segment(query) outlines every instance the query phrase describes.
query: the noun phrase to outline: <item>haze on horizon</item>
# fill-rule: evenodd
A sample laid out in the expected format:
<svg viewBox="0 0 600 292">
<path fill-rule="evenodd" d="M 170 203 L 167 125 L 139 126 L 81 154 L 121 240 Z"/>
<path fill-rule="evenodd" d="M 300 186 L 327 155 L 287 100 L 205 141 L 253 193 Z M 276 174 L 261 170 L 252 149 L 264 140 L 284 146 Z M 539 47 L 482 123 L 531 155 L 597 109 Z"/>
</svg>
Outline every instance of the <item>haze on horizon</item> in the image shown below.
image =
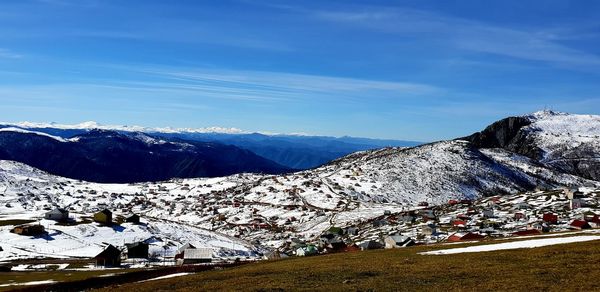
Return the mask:
<svg viewBox="0 0 600 292">
<path fill-rule="evenodd" d="M 26 121 L 71 124 L 92 120 L 105 124 L 184 128 L 222 127 L 258 131 L 430 141 L 459 137 L 478 131 L 491 122 L 506 116 L 524 114 L 546 108 L 573 113 L 600 114 L 600 1 L 326 1 L 263 1 L 229 0 L 215 2 L 139 0 L 129 1 L 105 0 L 8 0 L 0 4 L 0 121 Z"/>
</svg>

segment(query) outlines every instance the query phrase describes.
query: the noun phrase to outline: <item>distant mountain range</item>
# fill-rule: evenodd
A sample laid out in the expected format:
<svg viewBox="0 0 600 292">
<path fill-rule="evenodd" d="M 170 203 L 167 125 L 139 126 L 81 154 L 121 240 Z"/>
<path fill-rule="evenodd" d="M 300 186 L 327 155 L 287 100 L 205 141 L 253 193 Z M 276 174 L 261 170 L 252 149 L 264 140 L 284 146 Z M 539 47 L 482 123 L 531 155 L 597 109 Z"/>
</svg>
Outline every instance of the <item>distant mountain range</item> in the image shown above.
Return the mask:
<svg viewBox="0 0 600 292">
<path fill-rule="evenodd" d="M 52 173 L 72 178 L 108 182 L 124 182 L 166 179 L 176 177 L 224 176 L 230 174 L 245 172 L 280 174 L 299 169 L 288 165 L 324 165 L 299 174 L 303 178 L 306 174 L 315 178 L 314 185 L 323 180 L 335 180 L 345 194 L 367 201 L 413 204 L 420 201 L 438 203 L 457 196 L 473 198 L 485 195 L 505 194 L 541 188 L 551 188 L 565 186 L 585 186 L 600 187 L 600 116 L 580 115 L 543 111 L 524 116 L 510 117 L 494 123 L 480 132 L 461 138 L 410 147 L 382 147 L 387 145 L 401 142 L 363 139 L 233 133 L 206 133 L 198 131 L 159 131 L 149 134 L 124 130 L 103 130 L 52 128 L 16 128 L 8 125 L 0 129 L 0 159 L 16 160 Z M 359 151 L 365 148 L 379 148 L 375 150 Z M 274 161 L 284 161 L 285 165 Z"/>
<path fill-rule="evenodd" d="M 136 132 L 121 132 L 106 130 L 91 130 L 79 133 L 69 138 L 65 138 L 42 132 L 35 132 L 18 128 L 0 128 L 0 159 L 18 161 L 56 175 L 87 181 L 112 183 L 123 182 L 157 181 L 175 178 L 204 177 L 214 177 L 246 172 L 277 174 L 293 171 L 291 169 L 257 155 L 250 151 L 229 145 L 207 142 L 186 141 L 174 138 L 167 139 Z"/>
<path fill-rule="evenodd" d="M 251 151 L 258 155 L 288 168 L 300 170 L 314 168 L 336 159 L 357 151 L 376 149 L 386 147 L 409 147 L 422 144 L 421 142 L 409 141 L 372 139 L 349 137 L 338 137 L 252 133 L 244 132 L 238 129 L 217 127 L 196 129 L 188 128 L 179 129 L 167 128 L 150 128 L 135 126 L 104 126 L 94 122 L 87 122 L 75 125 L 64 125 L 52 123 L 33 123 L 25 122 L 21 123 L 0 125 L 0 128 L 9 127 L 44 133 L 66 139 L 82 134 L 95 129 L 114 131 L 125 134 L 135 132 L 142 132 L 151 136 L 200 142 L 217 143 L 234 146 Z"/>
</svg>

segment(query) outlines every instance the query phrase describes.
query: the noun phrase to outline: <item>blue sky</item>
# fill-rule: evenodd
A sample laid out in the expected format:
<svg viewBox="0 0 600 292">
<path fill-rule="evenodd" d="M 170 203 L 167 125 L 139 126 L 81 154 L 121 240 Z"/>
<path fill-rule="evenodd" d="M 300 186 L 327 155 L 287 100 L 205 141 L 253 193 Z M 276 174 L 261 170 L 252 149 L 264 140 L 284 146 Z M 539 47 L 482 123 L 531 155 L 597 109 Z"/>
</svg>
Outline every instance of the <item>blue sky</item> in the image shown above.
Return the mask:
<svg viewBox="0 0 600 292">
<path fill-rule="evenodd" d="M 234 127 L 246 130 L 343 136 L 344 135 L 429 141 L 458 137 L 481 129 L 492 121 L 510 115 L 524 114 L 545 108 L 576 113 L 600 114 L 600 1 L 476 1 L 256 1 L 244 0 L 202 1 L 4 0 L 0 5 L 0 120 L 73 123 L 91 120 L 106 124 L 121 124 L 164 127 Z"/>
</svg>

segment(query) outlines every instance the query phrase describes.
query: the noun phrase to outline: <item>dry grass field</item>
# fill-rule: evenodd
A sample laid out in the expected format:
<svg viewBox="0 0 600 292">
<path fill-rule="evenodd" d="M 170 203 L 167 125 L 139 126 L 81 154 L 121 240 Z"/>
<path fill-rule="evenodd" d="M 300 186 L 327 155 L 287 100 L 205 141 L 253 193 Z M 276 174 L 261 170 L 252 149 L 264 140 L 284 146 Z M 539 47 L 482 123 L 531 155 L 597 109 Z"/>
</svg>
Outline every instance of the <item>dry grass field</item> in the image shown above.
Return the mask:
<svg viewBox="0 0 600 292">
<path fill-rule="evenodd" d="M 292 290 L 319 291 L 387 291 L 391 290 L 410 291 L 498 291 L 514 290 L 519 291 L 600 291 L 600 241 L 585 242 L 527 249 L 434 256 L 418 255 L 419 252 L 436 249 L 457 247 L 456 245 L 424 246 L 392 250 L 381 250 L 289 259 L 270 262 L 263 262 L 217 271 L 210 271 L 182 277 L 109 287 L 103 291 L 160 291 L 169 290 L 192 291 L 237 290 L 270 291 L 288 291 Z"/>
</svg>

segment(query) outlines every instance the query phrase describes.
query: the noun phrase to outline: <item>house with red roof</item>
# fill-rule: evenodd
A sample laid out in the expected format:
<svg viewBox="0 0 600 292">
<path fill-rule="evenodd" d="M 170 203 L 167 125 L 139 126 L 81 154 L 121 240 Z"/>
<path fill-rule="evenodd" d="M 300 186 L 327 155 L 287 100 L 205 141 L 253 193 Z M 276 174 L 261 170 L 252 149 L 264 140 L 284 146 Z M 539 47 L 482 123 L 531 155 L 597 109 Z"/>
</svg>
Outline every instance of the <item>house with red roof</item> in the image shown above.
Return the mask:
<svg viewBox="0 0 600 292">
<path fill-rule="evenodd" d="M 543 233 L 538 229 L 524 229 L 526 230 L 521 230 L 513 233 L 513 236 L 526 236 L 539 235 Z"/>
<path fill-rule="evenodd" d="M 484 235 L 477 233 L 467 232 L 469 233 L 455 233 L 448 237 L 447 241 L 453 242 L 466 241 L 480 240 L 486 237 Z"/>
<path fill-rule="evenodd" d="M 573 220 L 570 224 L 571 229 L 572 228 L 581 230 L 582 229 L 590 229 L 591 227 L 591 226 L 587 221 L 583 220 L 575 219 L 577 220 Z"/>
<path fill-rule="evenodd" d="M 467 224 L 466 221 L 460 220 L 454 220 L 452 223 L 453 227 L 460 228 L 466 228 Z"/>
<path fill-rule="evenodd" d="M 544 214 L 543 215 L 543 221 L 552 224 L 557 224 L 558 222 L 558 215 L 556 214 L 550 213 L 546 213 Z"/>
</svg>

